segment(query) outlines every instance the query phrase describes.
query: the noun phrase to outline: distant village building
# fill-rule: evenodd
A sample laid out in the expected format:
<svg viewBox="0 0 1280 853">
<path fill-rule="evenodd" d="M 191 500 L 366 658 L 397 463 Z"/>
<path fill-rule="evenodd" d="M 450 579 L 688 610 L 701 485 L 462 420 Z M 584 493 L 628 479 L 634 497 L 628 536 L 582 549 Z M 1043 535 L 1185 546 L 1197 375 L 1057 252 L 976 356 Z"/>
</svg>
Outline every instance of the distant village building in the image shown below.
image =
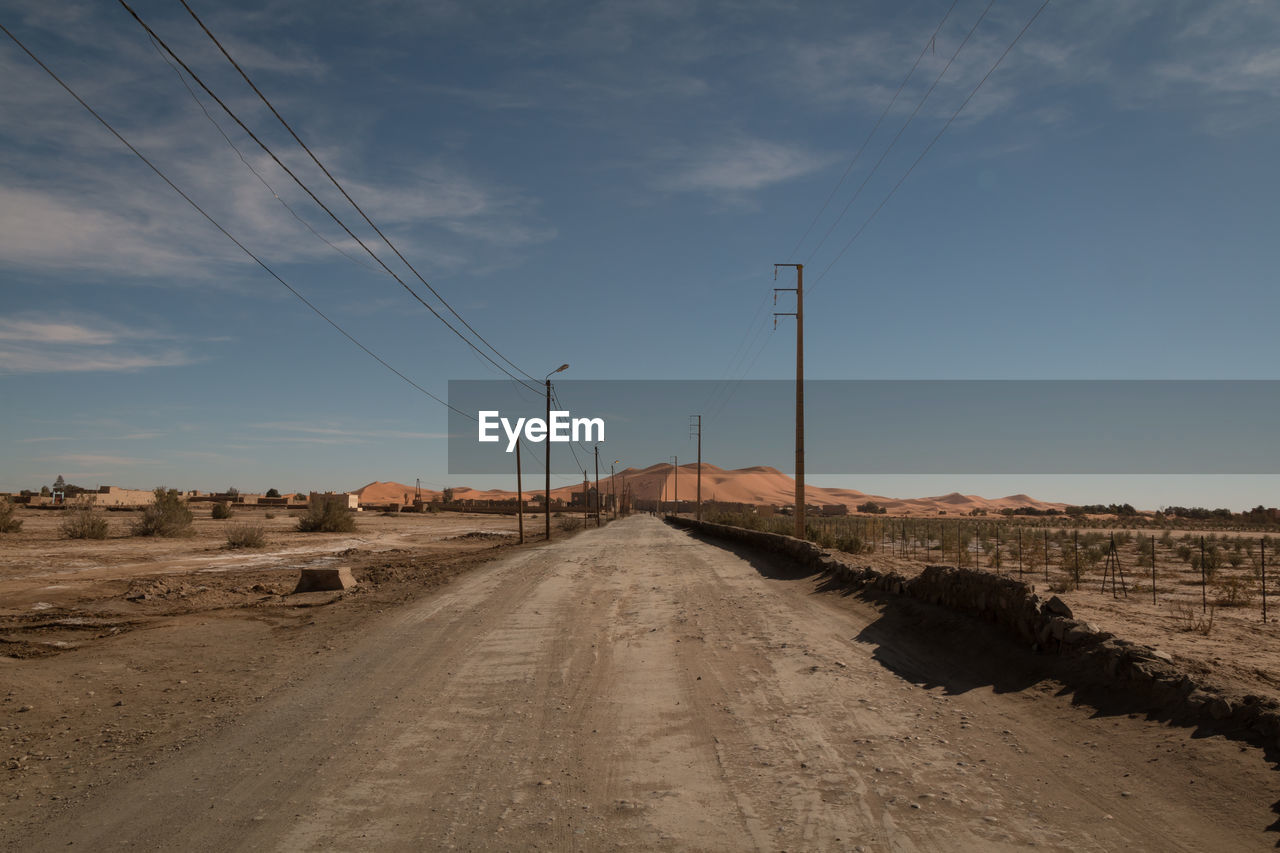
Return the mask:
<svg viewBox="0 0 1280 853">
<path fill-rule="evenodd" d="M 153 490 L 128 489 L 112 486 L 102 486 L 95 492 L 84 492 L 69 499 L 68 503 L 72 505 L 107 508 L 116 507 L 120 508 L 149 506 L 154 500 L 155 496 Z"/>
<path fill-rule="evenodd" d="M 352 493 L 342 493 L 326 492 L 322 493 L 314 492 L 310 492 L 308 498 L 308 503 L 313 506 L 317 506 L 320 502 L 335 501 L 339 501 L 341 505 L 350 510 L 360 510 L 359 495 Z"/>
</svg>

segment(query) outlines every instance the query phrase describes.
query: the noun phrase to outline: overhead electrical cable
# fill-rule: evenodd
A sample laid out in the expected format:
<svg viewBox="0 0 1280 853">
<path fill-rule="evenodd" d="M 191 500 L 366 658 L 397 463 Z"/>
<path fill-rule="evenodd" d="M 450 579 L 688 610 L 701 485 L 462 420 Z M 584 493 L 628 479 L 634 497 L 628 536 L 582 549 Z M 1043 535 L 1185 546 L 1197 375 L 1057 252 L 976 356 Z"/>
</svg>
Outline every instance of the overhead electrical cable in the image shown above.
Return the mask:
<svg viewBox="0 0 1280 853">
<path fill-rule="evenodd" d="M 10 39 L 102 125 L 172 189 L 238 248 L 298 299 L 331 326 L 368 355 L 412 387 L 449 409 L 472 420 L 477 420 L 473 416 L 452 406 L 415 382 L 371 350 L 324 313 L 278 274 L 208 213 L 84 100 L 14 34 L 1 23 L 0 28 Z"/>
<path fill-rule="evenodd" d="M 125 0 L 117 0 L 139 24 L 223 110 L 319 207 L 372 257 L 379 266 L 407 292 L 476 352 L 507 376 L 533 390 L 537 390 L 497 362 L 454 326 L 400 277 L 317 196 L 239 117 L 222 99 L 207 86 L 204 82 L 132 8 Z"/>
<path fill-rule="evenodd" d="M 335 251 L 354 263 L 373 272 L 380 272 L 377 268 L 347 252 L 324 236 L 292 207 L 285 200 L 252 164 L 209 111 L 187 81 L 180 68 L 167 57 L 153 38 L 149 40 L 161 59 L 169 65 L 206 118 L 211 123 L 244 165 L 254 176 L 291 215 L 314 235 Z"/>
<path fill-rule="evenodd" d="M 486 346 L 511 367 L 531 381 L 536 381 L 534 377 L 524 371 L 499 351 L 472 327 L 416 269 L 383 231 L 379 228 L 277 110 L 264 94 L 185 0 L 180 0 L 184 8 L 280 123 L 364 220 L 414 275 L 447 308 L 449 312 Z"/>
<path fill-rule="evenodd" d="M 803 243 L 828 207 L 879 128 L 893 107 L 925 55 L 935 43 L 938 34 L 959 1 L 954 0 L 920 51 L 915 61 L 875 123 L 853 156 L 842 175 L 827 197 L 790 253 L 789 257 L 794 258 Z"/>
<path fill-rule="evenodd" d="M 1044 1 L 964 100 L 904 173 L 894 186 L 817 278 L 809 290 L 810 294 L 857 240 L 933 147 L 937 143 L 968 104 L 1051 2 L 1051 0 Z"/>
<path fill-rule="evenodd" d="M 858 198 L 894 148 L 899 140 L 914 120 L 937 86 L 987 15 L 996 0 L 989 0 L 981 14 L 969 30 L 941 71 L 937 75 L 929 88 L 921 98 L 910 115 L 900 128 L 857 189 L 805 260 L 808 264 L 821 248 Z"/>
</svg>

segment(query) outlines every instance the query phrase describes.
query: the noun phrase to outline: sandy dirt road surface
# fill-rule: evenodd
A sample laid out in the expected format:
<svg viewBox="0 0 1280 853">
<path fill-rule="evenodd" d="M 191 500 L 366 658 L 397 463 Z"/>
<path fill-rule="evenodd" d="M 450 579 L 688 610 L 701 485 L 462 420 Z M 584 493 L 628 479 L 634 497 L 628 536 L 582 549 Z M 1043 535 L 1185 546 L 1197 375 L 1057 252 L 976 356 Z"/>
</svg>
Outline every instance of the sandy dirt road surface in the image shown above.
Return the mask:
<svg viewBox="0 0 1280 853">
<path fill-rule="evenodd" d="M 641 516 L 508 555 L 373 623 L 367 633 L 194 746 L 75 801 L 5 843 L 14 849 L 389 850 L 477 849 L 638 850 L 1014 850 L 1243 850 L 1272 848 L 1280 780 L 1260 749 L 1123 714 L 1107 715 L 1072 703 L 1035 657 L 1016 652 L 976 623 L 821 590 L 820 578 L 788 577 L 784 565 L 718 547 Z"/>
</svg>

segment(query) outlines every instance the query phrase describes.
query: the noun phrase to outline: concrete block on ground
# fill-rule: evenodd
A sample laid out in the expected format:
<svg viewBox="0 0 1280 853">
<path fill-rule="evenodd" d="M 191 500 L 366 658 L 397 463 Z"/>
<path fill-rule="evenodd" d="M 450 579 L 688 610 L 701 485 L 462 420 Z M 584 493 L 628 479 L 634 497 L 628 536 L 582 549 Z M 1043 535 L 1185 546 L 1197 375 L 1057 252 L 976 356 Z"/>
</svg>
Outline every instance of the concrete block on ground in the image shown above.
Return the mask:
<svg viewBox="0 0 1280 853">
<path fill-rule="evenodd" d="M 340 591 L 352 588 L 357 584 L 348 566 L 338 568 L 302 568 L 297 587 L 295 587 L 294 594 L 313 591 Z"/>
</svg>

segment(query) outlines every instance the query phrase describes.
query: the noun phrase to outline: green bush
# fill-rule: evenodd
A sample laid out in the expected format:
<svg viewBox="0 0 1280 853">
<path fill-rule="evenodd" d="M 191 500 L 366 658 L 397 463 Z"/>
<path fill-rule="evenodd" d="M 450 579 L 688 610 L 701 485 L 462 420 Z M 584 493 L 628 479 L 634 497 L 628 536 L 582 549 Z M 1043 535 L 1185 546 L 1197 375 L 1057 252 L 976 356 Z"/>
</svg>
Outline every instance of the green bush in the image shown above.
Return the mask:
<svg viewBox="0 0 1280 853">
<path fill-rule="evenodd" d="M 0 500 L 0 533 L 12 533 L 20 531 L 23 521 L 13 518 L 15 505 L 6 499 Z"/>
<path fill-rule="evenodd" d="M 231 549 L 246 548 L 258 548 L 265 547 L 266 543 L 264 532 L 262 526 L 258 524 L 235 524 L 227 527 L 226 547 Z"/>
<path fill-rule="evenodd" d="M 108 521 L 100 515 L 94 513 L 90 507 L 85 506 L 68 511 L 60 527 L 63 536 L 70 539 L 106 539 L 108 532 Z"/>
<path fill-rule="evenodd" d="M 298 521 L 297 529 L 302 532 L 350 532 L 355 530 L 355 520 L 353 515 L 339 498 L 328 498 L 318 499 L 309 507 L 307 514 Z"/>
<path fill-rule="evenodd" d="M 166 489 L 158 486 L 155 490 L 155 497 L 153 503 L 144 509 L 141 517 L 132 527 L 132 534 L 138 536 L 150 536 L 173 537 L 186 534 L 192 522 L 192 514 L 176 489 Z"/>
<path fill-rule="evenodd" d="M 212 519 L 228 519 L 232 517 L 233 511 L 230 505 L 224 502 L 218 502 L 213 505 L 212 510 Z"/>
</svg>

